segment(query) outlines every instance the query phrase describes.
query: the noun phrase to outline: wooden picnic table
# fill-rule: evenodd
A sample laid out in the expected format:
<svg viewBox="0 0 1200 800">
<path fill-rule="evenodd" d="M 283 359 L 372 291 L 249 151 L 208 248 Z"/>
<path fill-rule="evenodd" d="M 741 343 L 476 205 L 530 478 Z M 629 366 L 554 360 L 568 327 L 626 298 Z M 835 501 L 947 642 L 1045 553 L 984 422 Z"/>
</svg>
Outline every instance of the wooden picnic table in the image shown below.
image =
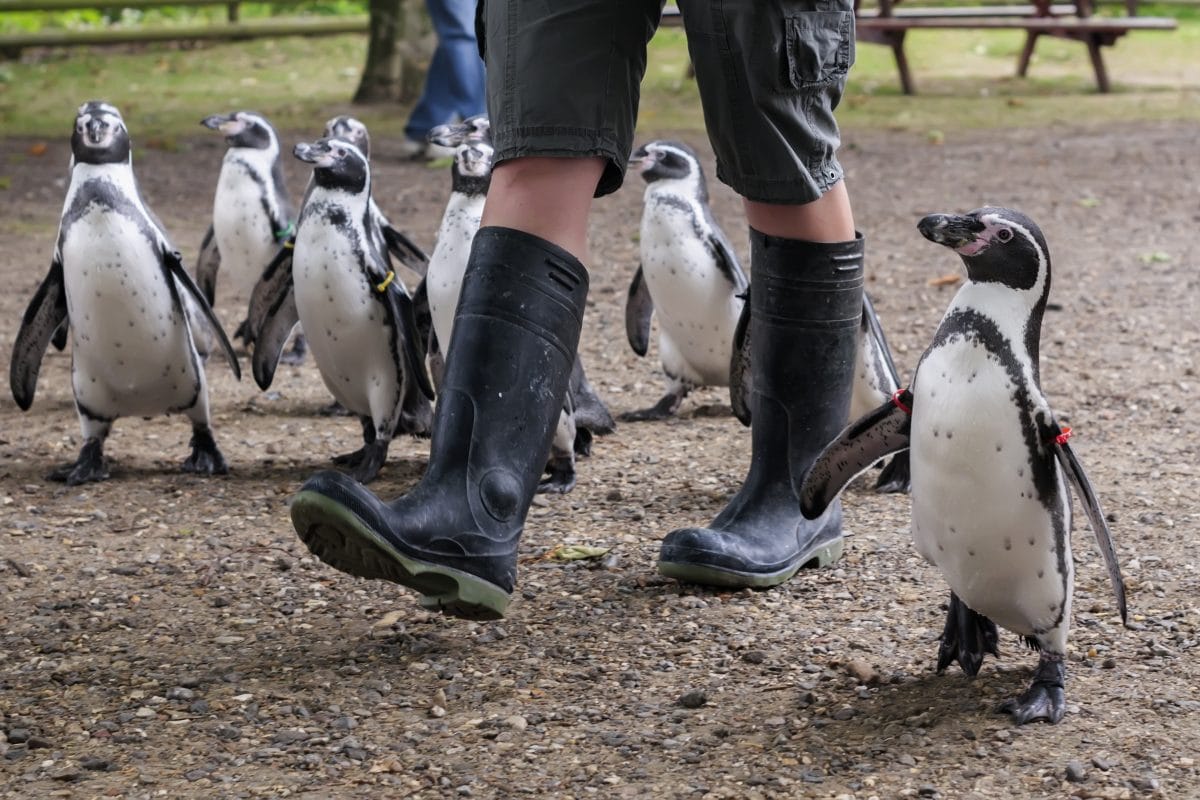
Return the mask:
<svg viewBox="0 0 1200 800">
<path fill-rule="evenodd" d="M 1101 48 L 1114 45 L 1120 37 L 1134 30 L 1175 30 L 1178 23 L 1171 17 L 1145 17 L 1136 15 L 1137 0 L 1125 0 L 1125 14 L 1121 16 L 1094 15 L 1093 0 L 1075 0 L 1055 3 L 1051 0 L 1036 0 L 1026 4 L 940 6 L 915 7 L 901 4 L 899 0 L 878 0 L 875 7 L 863 8 L 860 0 L 855 0 L 856 38 L 861 41 L 889 45 L 893 51 L 902 89 L 907 94 L 914 94 L 916 90 L 904 48 L 907 31 L 914 29 L 1017 29 L 1026 31 L 1026 39 L 1017 63 L 1017 76 L 1027 75 L 1038 38 L 1047 35 L 1081 41 L 1087 46 L 1099 92 L 1109 92 L 1111 87 Z"/>
</svg>

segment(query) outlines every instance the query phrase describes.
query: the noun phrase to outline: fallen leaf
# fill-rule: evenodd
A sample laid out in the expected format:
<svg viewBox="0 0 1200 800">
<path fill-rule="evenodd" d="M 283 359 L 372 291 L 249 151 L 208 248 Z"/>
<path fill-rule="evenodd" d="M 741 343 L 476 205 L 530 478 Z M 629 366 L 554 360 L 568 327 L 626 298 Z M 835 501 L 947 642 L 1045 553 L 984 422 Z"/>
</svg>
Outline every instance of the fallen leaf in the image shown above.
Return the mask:
<svg viewBox="0 0 1200 800">
<path fill-rule="evenodd" d="M 1078 205 L 1085 208 L 1093 208 L 1100 205 L 1099 199 L 1092 197 L 1085 197 L 1078 200 Z"/>
<path fill-rule="evenodd" d="M 1153 252 L 1141 254 L 1140 259 L 1143 264 L 1160 263 L 1170 262 L 1172 258 L 1170 254 L 1160 251 L 1155 251 Z"/>
<path fill-rule="evenodd" d="M 602 557 L 609 552 L 611 548 L 580 545 L 558 545 L 547 554 L 546 558 L 557 560 L 568 561 L 598 558 Z"/>
<path fill-rule="evenodd" d="M 27 153 L 31 156 L 39 157 L 44 155 L 48 150 L 48 146 L 41 141 L 30 146 Z"/>
<path fill-rule="evenodd" d="M 962 276 L 958 273 L 950 273 L 928 280 L 927 285 L 935 287 L 955 285 L 961 282 Z"/>
</svg>

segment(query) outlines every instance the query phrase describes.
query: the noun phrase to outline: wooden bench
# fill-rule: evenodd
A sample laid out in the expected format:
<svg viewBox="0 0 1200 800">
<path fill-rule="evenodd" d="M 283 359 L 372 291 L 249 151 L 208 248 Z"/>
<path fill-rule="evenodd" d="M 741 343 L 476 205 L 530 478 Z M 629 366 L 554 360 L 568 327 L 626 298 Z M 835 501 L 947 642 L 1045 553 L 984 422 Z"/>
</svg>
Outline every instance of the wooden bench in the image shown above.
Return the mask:
<svg viewBox="0 0 1200 800">
<path fill-rule="evenodd" d="M 1177 29 L 1177 20 L 1169 17 L 1136 17 L 1136 0 L 1127 0 L 1125 16 L 1095 16 L 1088 0 L 1080 0 L 1075 4 L 1059 4 L 937 7 L 904 7 L 881 1 L 879 8 L 856 8 L 856 39 L 891 46 L 904 94 L 915 94 L 915 86 L 904 50 L 906 33 L 913 29 L 990 30 L 1013 29 L 1026 31 L 1026 39 L 1018 60 L 1017 76 L 1026 77 L 1038 38 L 1045 35 L 1081 41 L 1087 46 L 1099 91 L 1108 92 L 1112 88 L 1100 48 L 1115 44 L 1120 37 L 1132 31 L 1152 30 L 1167 31 Z"/>
<path fill-rule="evenodd" d="M 0 0 L 0 13 L 33 11 L 46 12 L 80 9 L 132 8 L 137 9 L 177 6 L 227 6 L 227 19 L 222 21 L 205 21 L 175 25 L 131 26 L 98 27 L 93 29 L 47 28 L 38 31 L 0 34 L 0 54 L 16 58 L 23 48 L 92 45 L 132 44 L 167 41 L 212 40 L 234 40 L 264 37 L 293 36 L 319 36 L 350 33 L 365 33 L 368 28 L 368 15 L 272 17 L 239 21 L 237 0 L 113 0 L 112 4 L 99 0 Z"/>
<path fill-rule="evenodd" d="M 861 8 L 856 0 L 856 39 L 866 42 L 889 45 L 893 52 L 902 89 L 905 94 L 915 94 L 916 89 L 904 49 L 906 33 L 913 29 L 991 30 L 1014 29 L 1026 31 L 1026 40 L 1018 61 L 1017 76 L 1026 77 L 1038 37 L 1045 35 L 1082 41 L 1088 48 L 1099 92 L 1108 92 L 1112 88 L 1100 48 L 1115 44 L 1120 37 L 1131 31 L 1169 31 L 1178 28 L 1175 18 L 1136 16 L 1136 0 L 1125 0 L 1126 13 L 1121 16 L 1092 16 L 1092 0 L 1079 0 L 1074 3 L 1058 3 L 920 7 L 907 7 L 888 0 L 881 0 L 878 7 Z M 683 24 L 677 7 L 668 4 L 663 10 L 662 25 L 677 26 Z"/>
</svg>

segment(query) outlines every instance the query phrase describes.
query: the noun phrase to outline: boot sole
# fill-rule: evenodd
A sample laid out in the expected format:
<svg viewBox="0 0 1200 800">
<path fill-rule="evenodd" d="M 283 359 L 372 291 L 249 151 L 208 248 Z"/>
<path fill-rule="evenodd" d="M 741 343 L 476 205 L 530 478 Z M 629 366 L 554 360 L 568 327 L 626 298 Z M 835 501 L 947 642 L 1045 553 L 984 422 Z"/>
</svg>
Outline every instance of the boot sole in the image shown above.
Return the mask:
<svg viewBox="0 0 1200 800">
<path fill-rule="evenodd" d="M 786 582 L 802 569 L 827 567 L 842 557 L 844 546 L 844 537 L 839 537 L 823 542 L 800 557 L 794 565 L 773 573 L 760 573 L 731 570 L 690 562 L 676 562 L 660 561 L 658 565 L 659 574 L 689 583 L 726 588 L 770 588 Z"/>
<path fill-rule="evenodd" d="M 421 593 L 420 604 L 425 608 L 463 619 L 481 621 L 502 619 L 512 596 L 477 576 L 449 567 L 416 559 L 400 552 L 343 505 L 318 492 L 300 491 L 291 504 L 291 517 L 296 531 L 309 550 L 323 562 L 340 571 L 363 578 L 384 580 L 408 587 Z"/>
</svg>

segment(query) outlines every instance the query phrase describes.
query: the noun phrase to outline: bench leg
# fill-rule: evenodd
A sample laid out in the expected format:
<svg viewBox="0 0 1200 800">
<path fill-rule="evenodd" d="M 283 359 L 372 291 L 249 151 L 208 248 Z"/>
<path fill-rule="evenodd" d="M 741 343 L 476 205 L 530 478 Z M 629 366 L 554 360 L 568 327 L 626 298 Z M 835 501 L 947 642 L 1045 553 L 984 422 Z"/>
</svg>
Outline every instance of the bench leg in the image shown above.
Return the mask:
<svg viewBox="0 0 1200 800">
<path fill-rule="evenodd" d="M 1028 69 L 1034 52 L 1039 32 L 1027 31 L 1026 40 L 1022 51 L 1019 58 L 1017 69 L 1017 76 L 1022 78 L 1027 76 Z"/>
<path fill-rule="evenodd" d="M 1094 71 L 1099 92 L 1104 93 L 1108 93 L 1111 89 L 1101 50 L 1101 43 L 1097 37 L 1089 36 L 1086 42 Z"/>
<path fill-rule="evenodd" d="M 889 37 L 894 56 L 903 93 L 907 95 L 916 95 L 916 89 L 911 74 L 904 49 L 905 31 L 891 32 Z"/>
</svg>

